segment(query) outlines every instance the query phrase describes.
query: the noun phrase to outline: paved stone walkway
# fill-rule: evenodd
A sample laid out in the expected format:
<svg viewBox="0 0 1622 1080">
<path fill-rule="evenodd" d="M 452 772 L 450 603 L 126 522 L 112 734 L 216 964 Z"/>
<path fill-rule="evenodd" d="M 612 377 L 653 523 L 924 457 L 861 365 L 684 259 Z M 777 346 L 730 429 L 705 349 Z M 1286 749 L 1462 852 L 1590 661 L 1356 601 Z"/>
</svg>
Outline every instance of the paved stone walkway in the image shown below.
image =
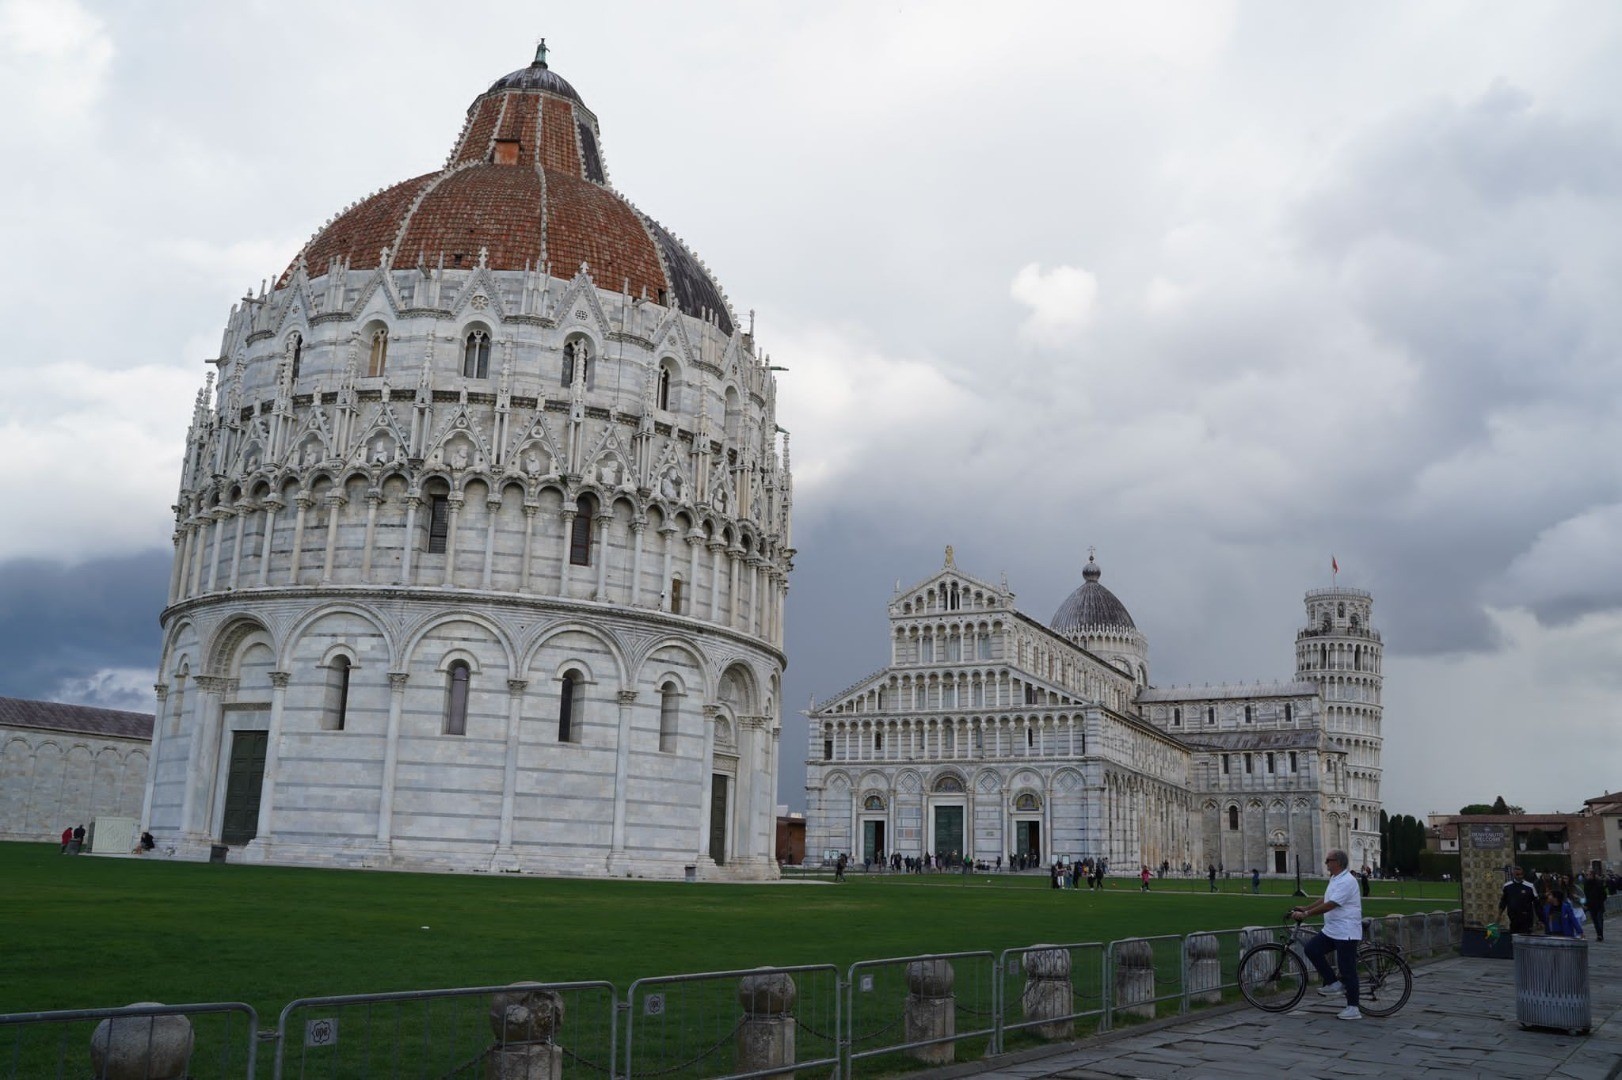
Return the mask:
<svg viewBox="0 0 1622 1080">
<path fill-rule="evenodd" d="M 1389 1078 L 1487 1076 L 1528 1080 L 1547 1076 L 1601 1080 L 1622 1075 L 1622 941 L 1590 941 L 1589 966 L 1593 1027 L 1589 1036 L 1520 1028 L 1516 1018 L 1512 961 L 1454 957 L 1417 966 L 1413 994 L 1405 1008 L 1391 1018 L 1340 1022 L 1335 1014 L 1345 1003 L 1309 992 L 1300 1008 L 1277 1016 L 1242 1006 L 1110 1033 L 1046 1056 L 1013 1055 L 931 1073 L 1007 1080 L 1202 1077 L 1224 1078 L 1385 1076 Z"/>
</svg>

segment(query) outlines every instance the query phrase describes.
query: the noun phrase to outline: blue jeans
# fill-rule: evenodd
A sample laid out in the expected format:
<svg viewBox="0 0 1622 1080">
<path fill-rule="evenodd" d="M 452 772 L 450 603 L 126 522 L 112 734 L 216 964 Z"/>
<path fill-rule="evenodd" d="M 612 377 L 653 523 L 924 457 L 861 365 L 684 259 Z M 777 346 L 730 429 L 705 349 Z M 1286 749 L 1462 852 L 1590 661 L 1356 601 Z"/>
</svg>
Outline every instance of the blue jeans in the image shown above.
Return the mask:
<svg viewBox="0 0 1622 1080">
<path fill-rule="evenodd" d="M 1326 961 L 1327 954 L 1332 951 L 1336 954 L 1336 964 L 1340 973 L 1339 981 L 1344 985 L 1348 1005 L 1355 1006 L 1359 1004 L 1359 987 L 1356 958 L 1359 941 L 1354 939 L 1345 940 L 1330 938 L 1320 930 L 1305 946 L 1304 952 L 1326 986 L 1338 980 Z"/>
</svg>

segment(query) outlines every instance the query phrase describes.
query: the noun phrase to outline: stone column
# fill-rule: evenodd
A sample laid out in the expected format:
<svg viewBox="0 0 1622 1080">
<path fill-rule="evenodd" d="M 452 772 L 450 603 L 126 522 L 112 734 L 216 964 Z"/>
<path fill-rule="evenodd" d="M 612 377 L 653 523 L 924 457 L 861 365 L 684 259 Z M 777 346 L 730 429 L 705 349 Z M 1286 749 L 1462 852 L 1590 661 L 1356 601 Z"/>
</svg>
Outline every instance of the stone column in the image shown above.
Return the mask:
<svg viewBox="0 0 1622 1080">
<path fill-rule="evenodd" d="M 643 538 L 647 523 L 644 518 L 638 517 L 633 519 L 630 525 L 633 541 L 631 576 L 630 602 L 631 606 L 641 606 L 642 583 L 641 574 L 642 570 Z"/>
<path fill-rule="evenodd" d="M 718 622 L 719 616 L 719 607 L 722 578 L 722 559 L 726 544 L 717 539 L 707 545 L 711 553 L 711 589 L 709 619 L 712 623 Z"/>
<path fill-rule="evenodd" d="M 728 612 L 727 625 L 735 629 L 738 625 L 740 611 L 739 592 L 739 574 L 743 550 L 735 545 L 726 551 L 729 583 L 728 588 Z"/>
<path fill-rule="evenodd" d="M 156 702 L 152 739 L 149 751 L 148 763 L 139 828 L 144 831 L 150 829 L 151 812 L 166 722 L 168 683 L 159 682 L 153 686 Z"/>
<path fill-rule="evenodd" d="M 325 495 L 324 499 L 327 509 L 327 529 L 321 582 L 325 584 L 330 583 L 332 579 L 339 526 L 339 511 L 348 501 L 342 490 L 335 488 Z"/>
<path fill-rule="evenodd" d="M 217 715 L 217 721 L 215 725 L 216 739 L 213 768 L 214 772 L 209 787 L 212 792 L 212 803 L 206 810 L 205 828 L 212 834 L 212 827 L 223 822 L 227 783 L 230 756 L 232 748 L 231 742 L 225 739 L 223 707 Z M 221 697 L 233 695 L 239 684 L 237 679 L 224 679 L 225 687 Z"/>
<path fill-rule="evenodd" d="M 1155 991 L 1155 975 L 1153 949 L 1151 942 L 1137 939 L 1114 942 L 1113 1001 L 1113 1012 L 1126 1012 L 1144 1019 L 1152 1019 L 1156 1016 Z"/>
<path fill-rule="evenodd" d="M 186 780 L 180 819 L 182 838 L 195 843 L 207 843 L 204 823 L 198 820 L 206 814 L 212 788 L 212 770 L 218 735 L 221 696 L 228 680 L 199 674 L 194 680 L 196 689 L 192 727 L 189 741 Z"/>
<path fill-rule="evenodd" d="M 408 586 L 413 585 L 413 555 L 417 541 L 416 516 L 422 501 L 419 494 L 408 494 L 407 499 L 407 513 L 402 544 L 400 584 Z"/>
<path fill-rule="evenodd" d="M 367 504 L 367 520 L 364 533 L 361 579 L 362 583 L 370 583 L 372 579 L 373 561 L 373 552 L 375 540 L 377 514 L 382 500 L 382 492 L 375 487 L 368 489 L 365 497 Z"/>
<path fill-rule="evenodd" d="M 660 585 L 660 610 L 675 611 L 671 601 L 670 592 L 672 586 L 672 574 L 671 567 L 673 555 L 673 548 L 678 532 L 673 526 L 667 526 L 659 530 L 663 543 L 663 552 Z"/>
<path fill-rule="evenodd" d="M 232 511 L 225 508 L 217 508 L 211 512 L 213 537 L 207 577 L 207 591 L 212 593 L 216 590 L 223 546 L 224 521 L 232 515 Z"/>
<path fill-rule="evenodd" d="M 499 495 L 494 495 L 486 501 L 488 516 L 481 579 L 481 589 L 489 590 L 492 586 L 494 543 L 502 501 Z"/>
<path fill-rule="evenodd" d="M 91 1036 L 90 1057 L 94 1076 L 108 1080 L 135 1078 L 142 1080 L 183 1080 L 194 1051 L 195 1037 L 192 1022 L 183 1014 L 113 1016 L 99 1021 Z M 127 1008 L 162 1007 L 160 1002 L 137 1002 Z"/>
<path fill-rule="evenodd" d="M 296 514 L 289 571 L 288 583 L 296 586 L 299 582 L 299 578 L 304 532 L 308 510 L 313 503 L 312 495 L 302 491 L 295 496 Z"/>
<path fill-rule="evenodd" d="M 700 579 L 699 575 L 700 549 L 703 543 L 703 534 L 696 527 L 684 537 L 688 546 L 688 560 L 689 564 L 688 577 L 688 605 L 691 612 L 696 615 L 698 611 Z"/>
<path fill-rule="evenodd" d="M 748 604 L 748 619 L 747 628 L 749 632 L 757 636 L 762 635 L 763 631 L 759 601 L 760 565 L 762 560 L 757 555 L 750 555 L 748 561 L 750 586 Z"/>
<path fill-rule="evenodd" d="M 273 495 L 264 500 L 265 516 L 265 530 L 261 552 L 261 561 L 257 584 L 262 588 L 268 584 L 268 576 L 271 560 L 277 513 L 285 504 L 277 496 Z"/>
<path fill-rule="evenodd" d="M 614 797 L 610 853 L 607 867 L 610 872 L 619 871 L 624 857 L 626 822 L 626 805 L 628 782 L 628 769 L 631 735 L 632 708 L 638 696 L 636 690 L 621 690 L 617 692 L 618 710 L 618 721 L 616 739 Z"/>
<path fill-rule="evenodd" d="M 202 573 L 207 546 L 204 516 L 194 515 L 190 523 L 193 541 L 189 567 L 191 578 L 189 594 L 195 596 L 201 592 L 203 580 Z"/>
<path fill-rule="evenodd" d="M 606 509 L 593 516 L 593 528 L 595 536 L 593 544 L 597 565 L 596 583 L 593 598 L 605 602 L 608 598 L 606 592 L 606 569 L 610 557 L 609 538 L 609 525 L 612 520 L 612 513 Z"/>
<path fill-rule="evenodd" d="M 272 685 L 272 698 L 263 775 L 261 801 L 254 844 L 261 847 L 267 847 L 273 839 L 273 810 L 279 767 L 279 745 L 283 724 L 286 690 L 290 680 L 290 672 L 273 671 L 268 674 Z"/>
<path fill-rule="evenodd" d="M 524 519 L 524 541 L 522 559 L 520 589 L 527 592 L 531 586 L 531 567 L 533 555 L 534 525 L 539 508 L 538 504 L 525 501 L 522 508 Z"/>
<path fill-rule="evenodd" d="M 534 982 L 513 983 L 510 990 L 493 995 L 488 1018 L 496 1044 L 490 1050 L 485 1073 L 486 1080 L 561 1080 L 563 1073 L 563 1049 L 555 1042 L 564 1017 L 564 1001 L 556 991 L 530 989 L 542 985 Z"/>
<path fill-rule="evenodd" d="M 562 528 L 561 543 L 560 583 L 559 596 L 568 597 L 572 576 L 571 549 L 572 543 L 573 523 L 576 516 L 576 510 L 566 508 L 561 511 Z"/>
<path fill-rule="evenodd" d="M 1195 933 L 1188 936 L 1184 942 L 1184 984 L 1190 996 L 1190 1002 L 1197 1004 L 1220 1004 L 1222 977 L 1218 938 L 1208 933 Z"/>
<path fill-rule="evenodd" d="M 250 505 L 243 503 L 234 508 L 234 513 L 236 520 L 230 572 L 228 580 L 228 587 L 232 590 L 238 589 L 241 560 L 241 554 L 245 529 L 245 520 L 252 509 Z"/>
<path fill-rule="evenodd" d="M 908 1043 L 930 1042 L 930 1045 L 916 1047 L 909 1052 L 913 1058 L 930 1065 L 945 1065 L 953 1062 L 955 1055 L 955 1042 L 949 1041 L 955 1033 L 955 1019 L 954 968 L 948 960 L 913 961 L 907 965 L 906 976 L 909 992 L 904 1004 L 904 1041 Z"/>
<path fill-rule="evenodd" d="M 444 572 L 441 584 L 445 587 L 455 587 L 455 566 L 460 512 L 466 498 L 461 494 L 453 492 L 448 498 L 449 514 Z"/>
<path fill-rule="evenodd" d="M 174 555 L 168 592 L 168 601 L 171 605 L 179 599 L 184 570 L 185 552 L 184 546 L 186 537 L 183 529 L 178 527 L 172 533 L 172 546 L 174 550 Z"/>
<path fill-rule="evenodd" d="M 390 685 L 390 701 L 377 828 L 377 842 L 386 848 L 391 842 L 394 793 L 398 756 L 398 747 L 405 690 L 410 676 L 403 672 L 390 672 L 388 676 Z"/>
<path fill-rule="evenodd" d="M 509 692 L 509 702 L 504 769 L 504 780 L 498 844 L 498 860 L 505 853 L 509 862 L 515 863 L 511 856 L 515 807 L 523 696 L 527 686 L 527 679 L 508 679 L 507 684 Z"/>
<path fill-rule="evenodd" d="M 1032 1029 L 1039 1037 L 1050 1040 L 1067 1040 L 1074 1036 L 1074 1023 L 1072 1019 L 1074 992 L 1071 980 L 1072 959 L 1068 950 L 1058 946 L 1037 945 L 1022 954 L 1027 979 L 1021 995 L 1022 1013 L 1026 1021 L 1042 1021 Z"/>
<path fill-rule="evenodd" d="M 772 1071 L 772 1075 L 793 1078 L 794 1073 L 787 1070 L 795 1063 L 796 1051 L 795 1040 L 797 1025 L 794 1014 L 797 1001 L 797 989 L 790 975 L 778 972 L 765 971 L 745 977 L 739 983 L 738 1000 L 744 1014 L 737 1035 L 735 1069 L 741 1073 Z"/>
<path fill-rule="evenodd" d="M 720 710 L 718 705 L 706 704 L 701 707 L 704 721 L 702 751 L 702 766 L 700 774 L 700 809 L 698 825 L 698 841 L 696 859 L 708 858 L 708 844 L 712 806 L 713 775 L 715 771 L 714 752 L 714 740 L 715 722 Z"/>
</svg>

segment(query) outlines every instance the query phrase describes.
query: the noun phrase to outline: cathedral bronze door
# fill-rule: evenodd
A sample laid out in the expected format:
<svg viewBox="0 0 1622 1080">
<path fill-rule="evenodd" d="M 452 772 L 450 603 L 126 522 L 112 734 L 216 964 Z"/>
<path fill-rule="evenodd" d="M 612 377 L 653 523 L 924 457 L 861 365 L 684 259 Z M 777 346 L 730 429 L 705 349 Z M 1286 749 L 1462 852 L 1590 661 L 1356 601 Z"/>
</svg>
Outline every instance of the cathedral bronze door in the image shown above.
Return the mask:
<svg viewBox="0 0 1622 1080">
<path fill-rule="evenodd" d="M 1017 821 L 1016 826 L 1016 855 L 1035 855 L 1040 860 L 1042 855 L 1041 836 L 1041 823 L 1037 821 Z"/>
<path fill-rule="evenodd" d="M 709 855 L 717 865 L 725 865 L 726 857 L 726 833 L 728 778 L 725 774 L 712 774 L 712 786 L 710 828 Z"/>
<path fill-rule="evenodd" d="M 963 842 L 964 830 L 964 806 L 938 806 L 934 808 L 934 817 L 933 840 L 934 854 L 950 858 L 955 854 L 960 857 L 965 855 Z"/>
<path fill-rule="evenodd" d="M 233 738 L 229 762 L 226 794 L 220 839 L 223 844 L 238 845 L 251 841 L 256 835 L 262 794 L 264 767 L 268 737 L 266 731 L 237 731 L 232 733 Z"/>
<path fill-rule="evenodd" d="M 1274 850 L 1274 872 L 1282 874 L 1287 872 L 1287 855 L 1286 851 L 1282 849 Z"/>
<path fill-rule="evenodd" d="M 868 820 L 863 822 L 863 856 L 864 862 L 874 862 L 883 858 L 885 851 L 885 822 L 876 820 Z"/>
</svg>

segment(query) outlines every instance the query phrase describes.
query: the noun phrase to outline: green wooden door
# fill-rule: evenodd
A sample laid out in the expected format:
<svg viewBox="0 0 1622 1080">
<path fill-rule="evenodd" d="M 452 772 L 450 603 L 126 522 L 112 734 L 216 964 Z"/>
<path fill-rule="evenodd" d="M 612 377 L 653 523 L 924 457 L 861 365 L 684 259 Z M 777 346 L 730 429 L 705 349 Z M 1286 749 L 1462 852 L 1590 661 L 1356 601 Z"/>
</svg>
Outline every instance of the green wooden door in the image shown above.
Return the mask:
<svg viewBox="0 0 1622 1080">
<path fill-rule="evenodd" d="M 222 843 L 230 845 L 245 844 L 256 836 L 261 799 L 268 733 L 263 731 L 239 731 L 231 733 L 233 738 L 229 763 L 225 805 L 220 838 Z"/>
<path fill-rule="evenodd" d="M 963 840 L 964 808 L 960 806 L 936 806 L 935 811 L 934 836 L 934 854 L 949 858 L 955 853 L 961 858 L 963 854 Z"/>
</svg>

